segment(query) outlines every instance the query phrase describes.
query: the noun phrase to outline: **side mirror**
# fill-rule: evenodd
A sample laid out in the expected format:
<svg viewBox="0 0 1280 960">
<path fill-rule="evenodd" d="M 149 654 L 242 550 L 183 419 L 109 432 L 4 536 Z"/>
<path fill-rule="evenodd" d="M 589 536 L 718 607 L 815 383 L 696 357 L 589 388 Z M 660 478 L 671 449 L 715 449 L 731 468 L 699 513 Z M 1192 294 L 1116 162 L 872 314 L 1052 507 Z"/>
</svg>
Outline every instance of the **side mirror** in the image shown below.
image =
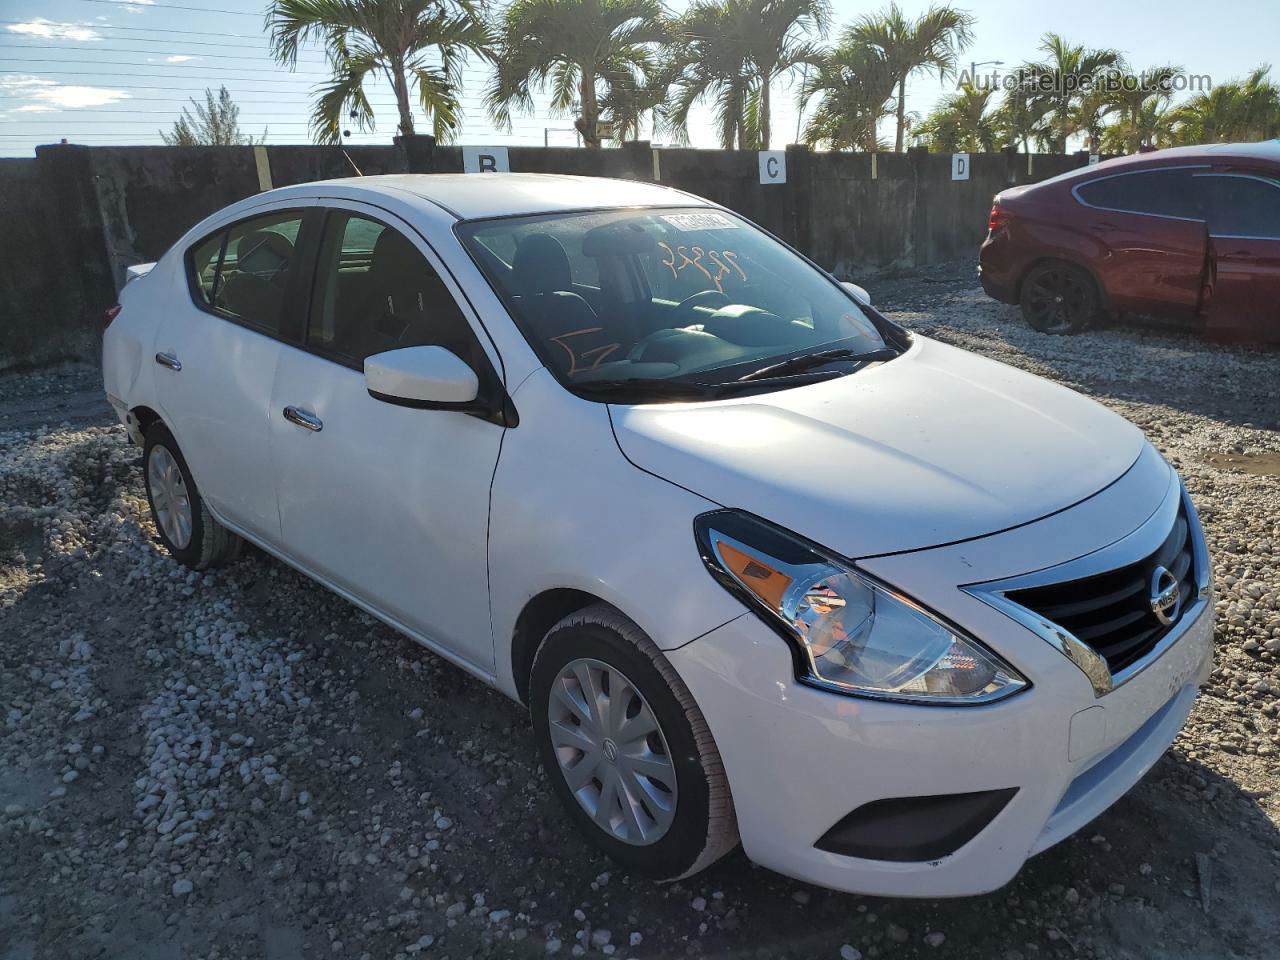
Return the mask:
<svg viewBox="0 0 1280 960">
<path fill-rule="evenodd" d="M 860 304 L 867 306 L 872 306 L 871 297 L 866 289 L 859 285 L 848 281 L 842 281 L 841 284 Z"/>
<path fill-rule="evenodd" d="M 430 409 L 439 408 L 466 407 L 478 400 L 479 380 L 474 370 L 463 360 L 445 347 L 433 345 L 408 347 L 384 352 L 367 357 L 363 363 L 367 390 L 374 399 L 398 405 Z"/>
</svg>

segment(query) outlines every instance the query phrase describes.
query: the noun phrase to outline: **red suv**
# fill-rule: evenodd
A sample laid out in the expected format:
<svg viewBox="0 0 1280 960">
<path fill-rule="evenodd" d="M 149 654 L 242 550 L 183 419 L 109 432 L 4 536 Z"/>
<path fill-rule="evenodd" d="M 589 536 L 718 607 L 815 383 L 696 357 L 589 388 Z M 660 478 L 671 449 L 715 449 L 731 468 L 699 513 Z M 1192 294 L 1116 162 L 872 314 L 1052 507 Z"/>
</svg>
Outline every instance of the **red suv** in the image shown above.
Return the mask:
<svg viewBox="0 0 1280 960">
<path fill-rule="evenodd" d="M 1220 339 L 1280 342 L 1280 140 L 1254 144 L 1226 144 L 1170 149 L 1107 161 L 1035 184 L 1010 188 L 996 195 L 979 261 L 983 289 L 996 300 L 1020 304 L 1025 319 L 1036 330 L 1053 333 L 1078 333 L 1100 315 L 1139 314 Z"/>
</svg>

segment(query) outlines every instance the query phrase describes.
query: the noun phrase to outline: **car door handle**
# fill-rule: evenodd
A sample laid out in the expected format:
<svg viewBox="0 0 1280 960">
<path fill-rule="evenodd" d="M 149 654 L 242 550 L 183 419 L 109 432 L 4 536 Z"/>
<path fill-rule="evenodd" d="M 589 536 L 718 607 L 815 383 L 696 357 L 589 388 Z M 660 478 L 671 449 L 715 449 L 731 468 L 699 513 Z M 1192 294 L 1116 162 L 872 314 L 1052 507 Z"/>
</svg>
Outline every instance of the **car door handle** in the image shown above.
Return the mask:
<svg viewBox="0 0 1280 960">
<path fill-rule="evenodd" d="M 288 421 L 313 432 L 318 432 L 322 430 L 323 424 L 319 418 L 292 405 L 284 408 L 283 415 Z"/>
<path fill-rule="evenodd" d="M 156 363 L 169 369 L 178 372 L 182 370 L 182 365 L 178 358 L 169 353 L 157 352 L 154 359 Z"/>
</svg>

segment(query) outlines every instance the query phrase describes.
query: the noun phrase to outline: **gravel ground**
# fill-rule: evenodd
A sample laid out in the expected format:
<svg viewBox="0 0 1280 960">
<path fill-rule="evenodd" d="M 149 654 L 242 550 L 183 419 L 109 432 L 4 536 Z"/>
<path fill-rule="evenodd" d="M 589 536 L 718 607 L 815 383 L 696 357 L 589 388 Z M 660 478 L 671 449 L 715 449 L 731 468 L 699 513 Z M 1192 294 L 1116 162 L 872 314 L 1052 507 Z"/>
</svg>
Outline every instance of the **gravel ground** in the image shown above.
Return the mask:
<svg viewBox="0 0 1280 960">
<path fill-rule="evenodd" d="M 755 868 L 738 852 L 691 882 L 655 887 L 592 853 L 568 825 L 536 764 L 527 716 L 514 705 L 273 560 L 253 551 L 234 567 L 204 576 L 182 570 L 159 549 L 146 511 L 137 451 L 110 418 L 94 371 L 74 368 L 0 379 L 0 953 L 0 958 L 371 958 L 518 956 L 914 958 L 1274 957 L 1280 949 L 1280 415 L 1280 355 L 1202 345 L 1190 339 L 1116 328 L 1074 338 L 1039 337 L 975 288 L 971 265 L 873 287 L 877 301 L 907 326 L 1080 388 L 1139 424 L 1182 472 L 1206 522 L 1218 587 L 1218 668 L 1176 745 L 1134 791 L 1077 836 L 1032 860 L 1008 888 L 964 901 L 888 900 L 828 893 Z"/>
</svg>

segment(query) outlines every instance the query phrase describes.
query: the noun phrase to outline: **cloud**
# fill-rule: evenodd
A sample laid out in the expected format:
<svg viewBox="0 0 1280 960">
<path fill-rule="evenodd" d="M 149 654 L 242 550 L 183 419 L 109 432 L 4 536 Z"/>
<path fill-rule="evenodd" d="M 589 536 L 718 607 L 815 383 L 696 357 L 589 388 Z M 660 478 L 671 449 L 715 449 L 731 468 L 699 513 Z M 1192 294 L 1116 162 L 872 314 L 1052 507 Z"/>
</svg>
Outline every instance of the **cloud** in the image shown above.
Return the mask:
<svg viewBox="0 0 1280 960">
<path fill-rule="evenodd" d="M 173 55 L 167 57 L 165 62 L 170 63 L 184 63 L 196 59 L 190 55 Z"/>
<path fill-rule="evenodd" d="M 156 0 L 132 0 L 131 4 L 124 7 L 125 11 L 132 14 L 139 14 L 143 12 L 143 7 L 153 5 Z"/>
<path fill-rule="evenodd" d="M 104 106 L 128 99 L 130 95 L 126 91 L 100 87 L 62 84 L 52 80 L 16 74 L 0 76 L 0 89 L 32 101 L 15 109 L 22 112 L 48 112 L 58 109 L 69 109 Z"/>
<path fill-rule="evenodd" d="M 65 22 L 55 22 L 42 17 L 37 18 L 8 25 L 7 30 L 14 33 L 35 37 L 61 39 L 80 41 L 89 41 L 103 39 L 90 25 Z"/>
</svg>

